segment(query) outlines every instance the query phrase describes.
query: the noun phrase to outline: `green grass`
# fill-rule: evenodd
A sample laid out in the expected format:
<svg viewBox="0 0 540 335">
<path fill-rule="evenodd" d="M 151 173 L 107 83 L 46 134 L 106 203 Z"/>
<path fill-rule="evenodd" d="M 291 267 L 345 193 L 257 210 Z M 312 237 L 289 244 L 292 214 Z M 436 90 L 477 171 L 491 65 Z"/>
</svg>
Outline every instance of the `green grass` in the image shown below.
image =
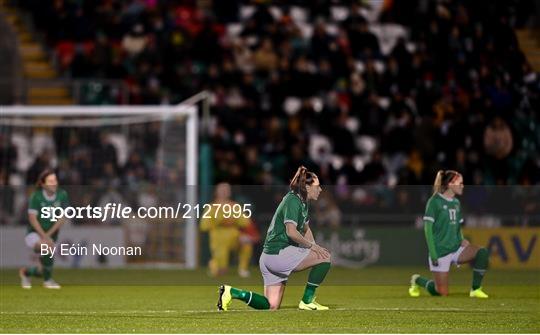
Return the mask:
<svg viewBox="0 0 540 335">
<path fill-rule="evenodd" d="M 540 333 L 540 271 L 489 271 L 484 282 L 485 291 L 492 296 L 486 300 L 469 299 L 468 294 L 471 271 L 465 267 L 451 273 L 451 295 L 445 298 L 433 297 L 424 294 L 419 298 L 409 298 L 407 294 L 408 281 L 411 274 L 417 272 L 428 274 L 425 269 L 411 268 L 373 268 L 354 270 L 333 268 L 324 285 L 317 292 L 319 301 L 331 307 L 330 311 L 313 312 L 296 310 L 296 306 L 301 296 L 307 273 L 294 274 L 287 288 L 281 310 L 274 312 L 252 310 L 239 301 L 233 301 L 232 312 L 216 312 L 217 283 L 222 280 L 237 286 L 262 292 L 258 271 L 254 270 L 254 278 L 245 280 L 232 275 L 217 280 L 206 277 L 204 271 L 158 270 L 57 270 L 54 277 L 64 286 L 60 291 L 44 290 L 35 279 L 31 291 L 19 288 L 16 270 L 0 270 L 1 287 L 0 298 L 1 323 L 0 332 L 19 333 L 246 333 L 391 333 L 399 332 L 422 333 Z"/>
</svg>

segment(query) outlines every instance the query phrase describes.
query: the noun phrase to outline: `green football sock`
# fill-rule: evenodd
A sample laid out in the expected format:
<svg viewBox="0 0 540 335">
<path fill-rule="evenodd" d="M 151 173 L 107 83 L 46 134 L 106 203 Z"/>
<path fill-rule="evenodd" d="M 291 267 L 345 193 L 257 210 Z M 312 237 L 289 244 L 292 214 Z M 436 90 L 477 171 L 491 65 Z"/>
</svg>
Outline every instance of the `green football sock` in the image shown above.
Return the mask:
<svg viewBox="0 0 540 335">
<path fill-rule="evenodd" d="M 481 284 L 489 262 L 489 251 L 485 248 L 480 248 L 477 253 L 474 262 L 473 268 L 473 272 L 472 289 L 475 290 L 481 287 Z"/>
<path fill-rule="evenodd" d="M 433 296 L 440 296 L 439 292 L 436 290 L 436 286 L 434 282 L 435 281 L 429 281 L 426 287 L 427 291 Z"/>
<path fill-rule="evenodd" d="M 40 261 L 42 265 L 43 275 L 44 281 L 51 279 L 52 275 L 54 259 L 47 255 L 40 257 Z"/>
<path fill-rule="evenodd" d="M 433 296 L 438 296 L 440 295 L 436 289 L 436 287 L 434 281 L 423 277 L 418 277 L 415 282 L 418 285 L 424 288 Z"/>
<path fill-rule="evenodd" d="M 270 308 L 270 304 L 265 296 L 249 291 L 239 289 L 231 287 L 231 294 L 232 298 L 244 301 L 249 306 L 255 309 L 263 310 L 267 310 Z"/>
<path fill-rule="evenodd" d="M 308 282 L 306 286 L 302 300 L 303 302 L 308 304 L 312 302 L 314 298 L 315 292 L 317 288 L 323 281 L 330 268 L 330 262 L 325 262 L 316 265 L 311 269 L 308 278 Z"/>
<path fill-rule="evenodd" d="M 42 275 L 41 270 L 40 272 L 39 268 L 34 266 L 35 267 L 26 268 L 24 272 L 25 276 L 32 277 L 41 277 Z"/>
</svg>

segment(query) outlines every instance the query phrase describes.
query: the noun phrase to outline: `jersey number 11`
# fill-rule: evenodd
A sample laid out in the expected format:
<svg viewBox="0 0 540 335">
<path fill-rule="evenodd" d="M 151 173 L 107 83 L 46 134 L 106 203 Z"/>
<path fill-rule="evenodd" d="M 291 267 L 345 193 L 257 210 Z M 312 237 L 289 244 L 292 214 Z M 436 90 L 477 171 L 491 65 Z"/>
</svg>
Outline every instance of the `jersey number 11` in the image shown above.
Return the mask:
<svg viewBox="0 0 540 335">
<path fill-rule="evenodd" d="M 456 219 L 457 214 L 456 216 L 457 210 L 455 209 L 449 209 L 449 216 L 450 220 L 455 221 L 456 221 L 457 217 Z"/>
</svg>

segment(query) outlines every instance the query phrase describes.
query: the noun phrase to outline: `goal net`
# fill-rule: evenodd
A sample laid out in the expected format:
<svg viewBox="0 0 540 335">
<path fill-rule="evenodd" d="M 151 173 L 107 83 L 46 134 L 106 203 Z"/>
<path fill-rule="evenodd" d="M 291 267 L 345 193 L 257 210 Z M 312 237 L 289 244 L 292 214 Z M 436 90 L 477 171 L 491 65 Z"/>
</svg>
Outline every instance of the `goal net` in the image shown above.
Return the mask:
<svg viewBox="0 0 540 335">
<path fill-rule="evenodd" d="M 75 257 L 60 258 L 57 263 L 67 266 L 119 266 L 132 264 L 153 266 L 166 265 L 194 268 L 196 264 L 197 229 L 195 218 L 186 218 L 176 209 L 179 204 L 196 202 L 198 130 L 198 117 L 197 106 L 193 104 L 182 104 L 174 106 L 46 106 L 0 106 L 0 203 L 0 224 L 2 228 L 3 266 L 22 261 L 15 250 L 24 244 L 24 228 L 28 223 L 27 209 L 29 196 L 34 189 L 37 177 L 46 167 L 56 170 L 60 185 L 68 194 L 70 207 L 104 207 L 109 203 L 132 208 L 132 214 L 127 217 L 96 218 L 87 213 L 67 220 L 67 224 L 62 228 L 58 243 L 65 242 L 81 246 L 98 243 L 127 247 L 140 247 L 141 254 L 128 255 L 121 259 L 114 255 L 94 257 L 87 260 Z M 175 208 L 175 213 L 165 210 L 160 213 L 160 207 Z"/>
</svg>

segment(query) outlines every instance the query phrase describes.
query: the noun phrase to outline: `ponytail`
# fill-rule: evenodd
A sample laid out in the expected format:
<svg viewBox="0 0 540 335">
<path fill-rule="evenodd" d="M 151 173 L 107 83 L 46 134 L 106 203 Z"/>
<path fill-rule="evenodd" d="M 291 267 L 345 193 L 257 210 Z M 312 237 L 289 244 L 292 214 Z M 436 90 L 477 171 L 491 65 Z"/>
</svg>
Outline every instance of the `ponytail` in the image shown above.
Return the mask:
<svg viewBox="0 0 540 335">
<path fill-rule="evenodd" d="M 307 197 L 307 191 L 306 186 L 312 184 L 317 177 L 314 173 L 308 171 L 306 167 L 300 166 L 297 170 L 296 174 L 295 174 L 290 183 L 290 189 L 294 192 L 298 194 L 304 201 Z"/>
<path fill-rule="evenodd" d="M 434 194 L 438 193 L 442 193 L 442 181 L 444 173 L 444 171 L 443 170 L 439 170 L 437 173 L 433 186 L 433 192 Z"/>
<path fill-rule="evenodd" d="M 462 175 L 458 172 L 453 170 L 439 170 L 437 173 L 433 186 L 433 194 L 439 193 L 443 193 L 447 190 L 448 186 L 449 182 L 450 183 L 456 178 Z"/>
</svg>

